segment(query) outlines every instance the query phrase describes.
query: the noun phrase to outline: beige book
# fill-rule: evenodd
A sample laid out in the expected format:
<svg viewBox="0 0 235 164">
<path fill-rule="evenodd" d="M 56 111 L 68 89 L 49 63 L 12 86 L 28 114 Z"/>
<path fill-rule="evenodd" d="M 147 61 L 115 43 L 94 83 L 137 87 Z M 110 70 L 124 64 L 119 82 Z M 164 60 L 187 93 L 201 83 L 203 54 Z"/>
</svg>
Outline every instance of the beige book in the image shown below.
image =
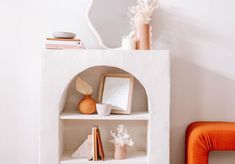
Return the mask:
<svg viewBox="0 0 235 164">
<path fill-rule="evenodd" d="M 93 160 L 96 161 L 98 160 L 98 148 L 97 150 L 98 146 L 97 139 L 97 135 L 96 130 L 97 132 L 97 126 L 93 127 L 93 134 L 94 146 L 93 144 L 94 148 L 94 156 Z"/>
<path fill-rule="evenodd" d="M 63 41 L 80 41 L 80 39 L 76 38 L 78 39 L 70 39 L 56 38 L 46 38 L 46 40 L 50 40 Z"/>
</svg>

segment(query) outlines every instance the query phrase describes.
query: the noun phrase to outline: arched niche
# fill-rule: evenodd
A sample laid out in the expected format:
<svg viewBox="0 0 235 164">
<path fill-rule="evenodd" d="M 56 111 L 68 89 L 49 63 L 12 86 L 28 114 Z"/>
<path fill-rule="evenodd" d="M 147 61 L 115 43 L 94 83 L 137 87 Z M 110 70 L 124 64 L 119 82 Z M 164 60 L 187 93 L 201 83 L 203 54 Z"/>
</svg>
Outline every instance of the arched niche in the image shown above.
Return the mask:
<svg viewBox="0 0 235 164">
<path fill-rule="evenodd" d="M 134 83 L 132 99 L 132 106 L 131 113 L 142 112 L 147 112 L 148 110 L 148 100 L 145 88 L 143 86 L 139 81 L 139 80 L 135 78 L 132 74 L 122 69 L 116 67 L 110 66 L 94 66 L 89 68 L 88 68 L 74 76 L 71 80 L 67 88 L 67 96 L 62 96 L 67 100 L 62 100 L 60 101 L 65 102 L 64 105 L 63 111 L 76 111 L 77 105 L 79 101 L 83 98 L 83 95 L 77 92 L 75 88 L 76 83 L 76 79 L 78 76 L 87 82 L 92 86 L 94 91 L 92 96 L 97 102 L 98 100 L 98 96 L 100 84 L 100 81 L 103 74 L 128 74 L 133 76 L 134 78 Z"/>
<path fill-rule="evenodd" d="M 75 119 L 71 120 L 67 119 L 67 120 L 60 121 L 60 126 L 59 130 L 60 136 L 60 143 L 59 145 L 61 154 L 64 154 L 64 152 L 68 152 L 68 156 L 77 149 L 79 145 L 83 142 L 87 135 L 91 133 L 91 129 L 93 125 L 98 125 L 102 133 L 102 137 L 104 148 L 106 152 L 113 152 L 113 144 L 109 143 L 110 137 L 110 130 L 114 130 L 119 124 L 124 124 L 127 128 L 130 134 L 135 142 L 134 146 L 130 148 L 130 152 L 139 152 L 146 155 L 147 149 L 147 139 L 148 121 L 139 121 L 117 120 L 79 120 Z M 103 74 L 128 74 L 134 76 L 134 82 L 131 114 L 138 113 L 148 113 L 148 100 L 146 91 L 143 86 L 135 76 L 128 72 L 120 68 L 112 66 L 98 65 L 100 66 L 95 66 L 85 69 L 79 73 L 75 74 L 69 81 L 67 86 L 64 91 L 64 93 L 60 101 L 63 102 L 63 107 L 61 113 L 75 113 L 80 114 L 77 110 L 77 104 L 84 96 L 76 91 L 76 79 L 78 76 L 87 82 L 92 86 L 94 91 L 92 97 L 97 101 L 101 78 Z M 108 156 L 112 156 L 109 153 Z"/>
</svg>

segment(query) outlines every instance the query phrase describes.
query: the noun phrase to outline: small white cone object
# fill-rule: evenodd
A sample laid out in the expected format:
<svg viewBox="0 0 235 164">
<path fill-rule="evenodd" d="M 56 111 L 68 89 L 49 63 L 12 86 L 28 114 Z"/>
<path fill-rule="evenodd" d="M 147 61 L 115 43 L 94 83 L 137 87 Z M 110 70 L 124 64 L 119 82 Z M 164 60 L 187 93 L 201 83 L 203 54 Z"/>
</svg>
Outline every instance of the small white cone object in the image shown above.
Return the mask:
<svg viewBox="0 0 235 164">
<path fill-rule="evenodd" d="M 79 147 L 72 155 L 73 158 L 87 158 L 88 156 L 88 140 L 86 139 Z"/>
</svg>

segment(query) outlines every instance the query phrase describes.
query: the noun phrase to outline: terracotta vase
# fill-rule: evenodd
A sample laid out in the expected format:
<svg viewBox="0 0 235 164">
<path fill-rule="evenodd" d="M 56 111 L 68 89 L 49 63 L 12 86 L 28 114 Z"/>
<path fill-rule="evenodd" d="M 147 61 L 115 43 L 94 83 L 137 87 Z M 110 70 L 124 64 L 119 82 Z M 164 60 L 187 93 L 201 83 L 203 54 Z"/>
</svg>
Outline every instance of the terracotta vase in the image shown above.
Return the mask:
<svg viewBox="0 0 235 164">
<path fill-rule="evenodd" d="M 85 114 L 92 114 L 96 113 L 96 101 L 90 96 L 92 95 L 85 95 L 85 96 L 78 104 L 77 108 L 80 113 Z"/>
<path fill-rule="evenodd" d="M 136 49 L 141 50 L 149 50 L 150 48 L 150 26 L 149 24 L 137 23 L 136 28 Z"/>
<path fill-rule="evenodd" d="M 115 146 L 114 155 L 114 159 L 120 160 L 125 159 L 126 159 L 127 155 L 127 147 L 125 144 L 124 146 L 118 145 L 113 145 Z"/>
</svg>

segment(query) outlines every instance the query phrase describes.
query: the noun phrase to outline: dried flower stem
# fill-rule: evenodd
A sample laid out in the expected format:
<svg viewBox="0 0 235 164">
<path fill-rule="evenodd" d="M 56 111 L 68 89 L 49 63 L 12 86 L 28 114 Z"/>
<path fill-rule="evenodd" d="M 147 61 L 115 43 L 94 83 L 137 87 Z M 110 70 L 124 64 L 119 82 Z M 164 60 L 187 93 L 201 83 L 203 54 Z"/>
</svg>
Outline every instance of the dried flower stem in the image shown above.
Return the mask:
<svg viewBox="0 0 235 164">
<path fill-rule="evenodd" d="M 128 7 L 129 11 L 128 16 L 130 19 L 131 30 L 134 31 L 136 27 L 137 22 L 145 24 L 149 24 L 151 20 L 152 15 L 155 9 L 159 7 L 159 0 L 137 0 L 137 5 L 129 8 Z"/>
</svg>

